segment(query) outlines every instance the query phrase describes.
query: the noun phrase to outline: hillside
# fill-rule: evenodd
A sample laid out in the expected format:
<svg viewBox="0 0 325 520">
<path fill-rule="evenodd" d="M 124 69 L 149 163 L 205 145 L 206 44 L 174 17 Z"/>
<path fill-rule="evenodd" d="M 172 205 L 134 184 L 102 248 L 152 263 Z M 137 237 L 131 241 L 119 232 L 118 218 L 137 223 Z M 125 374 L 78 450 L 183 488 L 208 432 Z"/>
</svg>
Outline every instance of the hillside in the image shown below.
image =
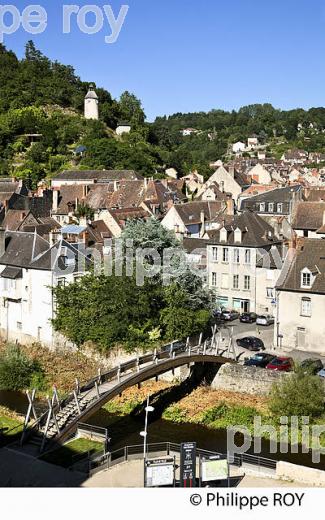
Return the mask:
<svg viewBox="0 0 325 520">
<path fill-rule="evenodd" d="M 302 148 L 308 151 L 325 151 L 325 108 L 299 109 L 287 111 L 278 110 L 269 104 L 247 106 L 235 111 L 212 110 L 206 113 L 175 114 L 169 117 L 158 117 L 153 124 L 146 123 L 141 101 L 127 91 L 116 101 L 107 90 L 96 86 L 100 109 L 100 121 L 85 120 L 83 116 L 84 96 L 90 86 L 76 75 L 73 67 L 49 60 L 31 42 L 26 43 L 25 57 L 20 61 L 15 54 L 0 44 L 0 175 L 24 178 L 30 187 L 35 187 L 38 181 L 66 168 L 101 168 L 134 169 L 146 176 L 162 176 L 167 167 L 174 167 L 181 174 L 185 174 L 194 168 L 207 177 L 211 172 L 208 163 L 230 157 L 231 144 L 257 134 L 267 147 L 267 152 L 277 157 L 290 148 Z M 119 137 L 114 133 L 117 125 L 121 120 L 130 122 L 132 127 L 131 134 Z M 189 136 L 183 136 L 182 130 L 192 127 L 197 132 Z M 80 144 L 87 148 L 82 157 L 74 152 Z M 38 134 L 35 138 L 29 134 Z"/>
</svg>

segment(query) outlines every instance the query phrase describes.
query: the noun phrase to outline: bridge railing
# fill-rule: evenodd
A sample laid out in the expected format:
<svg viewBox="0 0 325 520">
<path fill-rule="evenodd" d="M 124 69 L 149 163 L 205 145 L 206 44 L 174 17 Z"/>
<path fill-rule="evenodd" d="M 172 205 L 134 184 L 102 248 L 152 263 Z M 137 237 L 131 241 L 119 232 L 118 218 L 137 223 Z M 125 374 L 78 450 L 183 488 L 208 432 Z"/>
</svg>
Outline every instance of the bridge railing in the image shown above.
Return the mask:
<svg viewBox="0 0 325 520">
<path fill-rule="evenodd" d="M 78 395 L 82 394 L 83 397 L 87 397 L 88 394 L 92 392 L 96 385 L 100 386 L 102 384 L 108 382 L 117 378 L 128 371 L 134 368 L 141 369 L 139 368 L 148 363 L 168 359 L 173 355 L 175 358 L 186 357 L 202 352 L 204 353 L 206 350 L 211 348 L 212 340 L 210 338 L 203 343 L 201 334 L 199 342 L 196 346 L 190 346 L 189 339 L 187 342 L 187 346 L 186 351 L 168 351 L 166 348 L 169 344 L 162 347 L 161 350 L 155 350 L 154 352 L 148 353 L 125 362 L 103 373 L 100 373 L 95 377 L 91 379 L 77 389 Z M 44 412 L 36 421 L 29 426 L 29 431 L 24 433 L 26 438 L 32 434 L 40 430 L 46 423 L 48 415 L 48 412 Z M 55 413 L 62 409 L 75 400 L 75 395 L 72 393 L 58 403 L 53 404 L 53 409 Z"/>
</svg>

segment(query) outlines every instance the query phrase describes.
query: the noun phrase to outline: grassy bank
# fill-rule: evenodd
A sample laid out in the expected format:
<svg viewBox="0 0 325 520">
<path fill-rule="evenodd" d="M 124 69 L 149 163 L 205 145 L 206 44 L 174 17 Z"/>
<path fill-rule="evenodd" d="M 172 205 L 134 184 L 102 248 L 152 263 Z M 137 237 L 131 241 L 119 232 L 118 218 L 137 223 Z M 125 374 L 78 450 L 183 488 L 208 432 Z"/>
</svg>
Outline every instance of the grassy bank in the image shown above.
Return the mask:
<svg viewBox="0 0 325 520">
<path fill-rule="evenodd" d="M 3 406 L 0 406 L 0 445 L 6 444 L 13 441 L 17 435 L 20 435 L 23 427 L 23 417 Z"/>
<path fill-rule="evenodd" d="M 93 455 L 96 453 L 103 452 L 103 443 L 91 440 L 90 439 L 78 438 L 45 455 L 41 459 L 49 463 L 62 466 L 66 468 L 70 467 L 73 464 L 84 458 L 86 454 Z"/>
</svg>

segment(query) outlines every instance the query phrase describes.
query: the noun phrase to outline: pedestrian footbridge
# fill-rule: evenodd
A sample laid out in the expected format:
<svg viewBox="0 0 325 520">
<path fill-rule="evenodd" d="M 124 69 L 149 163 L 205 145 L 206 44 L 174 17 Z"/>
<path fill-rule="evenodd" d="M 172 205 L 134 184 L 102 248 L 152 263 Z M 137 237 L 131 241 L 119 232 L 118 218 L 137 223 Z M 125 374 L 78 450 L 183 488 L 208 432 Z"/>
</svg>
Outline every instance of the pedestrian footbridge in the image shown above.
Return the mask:
<svg viewBox="0 0 325 520">
<path fill-rule="evenodd" d="M 193 366 L 199 363 L 220 365 L 230 361 L 236 362 L 236 354 L 232 336 L 225 342 L 221 335 L 214 330 L 212 338 L 202 343 L 202 335 L 195 346 L 191 346 L 188 339 L 185 350 L 179 352 L 171 350 L 155 351 L 130 360 L 111 369 L 104 373 L 99 372 L 97 376 L 81 387 L 77 382 L 75 390 L 68 397 L 61 401 L 55 390 L 52 399 L 48 398 L 48 410 L 37 419 L 33 402 L 33 395 L 29 397 L 30 403 L 21 440 L 20 447 L 27 450 L 34 455 L 38 455 L 49 449 L 56 443 L 62 443 L 75 433 L 78 422 L 84 422 L 109 401 L 120 394 L 128 388 L 182 366 Z M 34 414 L 34 422 L 30 423 L 30 419 Z"/>
</svg>

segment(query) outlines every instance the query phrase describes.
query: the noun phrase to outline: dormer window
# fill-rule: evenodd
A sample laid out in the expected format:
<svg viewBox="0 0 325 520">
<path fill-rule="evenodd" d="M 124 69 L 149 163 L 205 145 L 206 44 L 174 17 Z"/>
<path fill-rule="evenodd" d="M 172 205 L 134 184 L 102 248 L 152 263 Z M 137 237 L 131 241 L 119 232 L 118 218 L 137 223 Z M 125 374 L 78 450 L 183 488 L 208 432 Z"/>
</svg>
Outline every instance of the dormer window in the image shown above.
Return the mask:
<svg viewBox="0 0 325 520">
<path fill-rule="evenodd" d="M 269 213 L 273 213 L 274 209 L 274 203 L 269 203 L 268 206 L 268 211 Z"/>
<path fill-rule="evenodd" d="M 264 203 L 260 203 L 260 210 L 261 212 L 265 212 L 265 203 L 263 202 Z"/>
<path fill-rule="evenodd" d="M 223 227 L 220 231 L 220 241 L 223 242 L 227 242 L 227 230 Z"/>
<path fill-rule="evenodd" d="M 242 239 L 242 232 L 238 227 L 236 230 L 235 228 L 234 235 L 234 239 L 235 243 L 241 243 Z"/>
<path fill-rule="evenodd" d="M 306 268 L 305 269 L 301 271 L 301 288 L 308 289 L 309 289 L 312 287 L 313 281 L 313 277 L 311 272 Z"/>
<path fill-rule="evenodd" d="M 277 206 L 277 212 L 279 213 L 283 213 L 283 205 L 282 203 L 278 203 Z"/>
</svg>

